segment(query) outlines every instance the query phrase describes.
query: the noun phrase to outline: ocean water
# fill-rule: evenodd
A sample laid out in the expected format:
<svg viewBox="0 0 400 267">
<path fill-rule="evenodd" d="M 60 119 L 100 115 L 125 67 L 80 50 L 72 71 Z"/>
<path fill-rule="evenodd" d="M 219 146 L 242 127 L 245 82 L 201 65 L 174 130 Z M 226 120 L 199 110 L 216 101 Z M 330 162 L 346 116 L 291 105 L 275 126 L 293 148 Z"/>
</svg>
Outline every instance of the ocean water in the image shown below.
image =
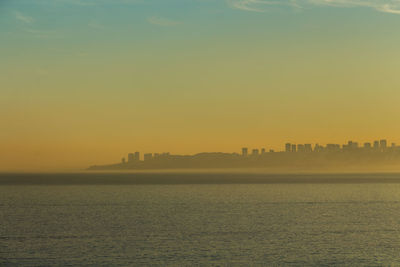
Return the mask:
<svg viewBox="0 0 400 267">
<path fill-rule="evenodd" d="M 205 184 L 59 184 L 13 184 L 0 182 L 0 266 L 135 266 L 158 265 L 189 266 L 193 265 L 240 266 L 311 266 L 365 266 L 400 265 L 400 183 L 395 182 L 325 183 L 312 182 L 296 183 L 259 183 L 255 184 L 237 183 Z"/>
</svg>

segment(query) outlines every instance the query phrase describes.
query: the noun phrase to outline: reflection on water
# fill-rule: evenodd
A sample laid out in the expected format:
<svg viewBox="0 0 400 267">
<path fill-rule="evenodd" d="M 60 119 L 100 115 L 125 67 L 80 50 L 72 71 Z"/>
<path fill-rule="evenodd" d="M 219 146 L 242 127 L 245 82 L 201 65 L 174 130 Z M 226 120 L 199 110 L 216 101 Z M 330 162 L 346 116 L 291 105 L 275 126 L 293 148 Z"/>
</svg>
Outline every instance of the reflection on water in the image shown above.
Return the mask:
<svg viewBox="0 0 400 267">
<path fill-rule="evenodd" d="M 237 184 L 211 185 L 118 185 L 0 186 L 0 265 L 80 265 L 85 264 L 98 265 L 142 265 L 155 264 L 188 265 L 199 264 L 232 265 L 236 264 L 297 265 L 377 265 L 400 264 L 400 231 L 398 226 L 400 222 L 400 184 L 383 184 L 366 183 L 362 184 L 263 184 L 241 185 Z"/>
</svg>

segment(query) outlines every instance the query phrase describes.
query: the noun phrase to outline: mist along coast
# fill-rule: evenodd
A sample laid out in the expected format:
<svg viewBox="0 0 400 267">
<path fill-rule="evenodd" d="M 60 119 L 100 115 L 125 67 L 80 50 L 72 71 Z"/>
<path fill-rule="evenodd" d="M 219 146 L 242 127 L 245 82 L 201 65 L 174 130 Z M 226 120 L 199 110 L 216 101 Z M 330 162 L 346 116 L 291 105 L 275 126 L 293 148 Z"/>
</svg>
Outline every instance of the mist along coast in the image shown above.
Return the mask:
<svg viewBox="0 0 400 267">
<path fill-rule="evenodd" d="M 239 172 L 231 172 L 228 170 L 222 171 L 177 171 L 155 172 L 100 172 L 78 173 L 6 173 L 0 174 L 0 185 L 123 185 L 170 184 L 299 184 L 303 183 L 318 184 L 351 184 L 374 183 L 400 183 L 400 173 L 299 173 L 295 174 L 283 173 L 264 173 L 256 170 L 250 171 L 243 170 Z"/>
</svg>

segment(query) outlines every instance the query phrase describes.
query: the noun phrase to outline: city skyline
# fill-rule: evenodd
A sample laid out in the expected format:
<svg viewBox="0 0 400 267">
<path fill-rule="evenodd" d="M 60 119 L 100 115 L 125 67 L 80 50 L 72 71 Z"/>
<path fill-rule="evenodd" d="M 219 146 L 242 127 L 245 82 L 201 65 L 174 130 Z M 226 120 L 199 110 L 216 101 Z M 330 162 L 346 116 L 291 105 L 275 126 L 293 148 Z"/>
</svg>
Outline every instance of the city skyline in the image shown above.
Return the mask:
<svg viewBox="0 0 400 267">
<path fill-rule="evenodd" d="M 170 152 L 154 153 L 146 152 L 142 155 L 139 151 L 128 153 L 127 157 L 123 157 L 120 163 L 97 165 L 91 165 L 87 170 L 92 171 L 123 170 L 158 170 L 181 169 L 262 169 L 267 172 L 306 171 L 340 172 L 353 171 L 381 171 L 385 170 L 400 171 L 400 147 L 393 142 L 388 145 L 387 139 L 380 139 L 369 142 L 365 142 L 361 145 L 355 141 L 348 141 L 344 145 L 329 143 L 322 145 L 318 143 L 312 144 L 301 144 L 285 143 L 282 149 L 276 151 L 272 149 L 242 147 L 239 153 L 237 152 L 230 153 L 222 152 L 203 152 L 191 154 L 171 154 Z"/>
<path fill-rule="evenodd" d="M 210 153 L 218 153 L 235 154 L 243 156 L 258 156 L 266 153 L 287 152 L 328 152 L 349 151 L 362 149 L 364 151 L 369 151 L 382 152 L 393 151 L 400 152 L 400 146 L 397 146 L 395 142 L 388 143 L 387 139 L 381 139 L 370 142 L 365 142 L 360 145 L 359 142 L 349 141 L 345 144 L 326 143 L 325 145 L 319 143 L 307 144 L 285 143 L 284 149 L 280 150 L 268 149 L 264 147 L 260 148 L 241 147 L 241 153 L 233 152 L 232 153 L 219 151 L 217 152 L 198 152 L 191 155 Z M 171 152 L 150 152 L 142 153 L 138 151 L 132 153 L 128 153 L 127 158 L 123 157 L 121 161 L 125 163 L 133 162 L 142 160 L 145 161 L 162 157 L 171 156 Z"/>
</svg>

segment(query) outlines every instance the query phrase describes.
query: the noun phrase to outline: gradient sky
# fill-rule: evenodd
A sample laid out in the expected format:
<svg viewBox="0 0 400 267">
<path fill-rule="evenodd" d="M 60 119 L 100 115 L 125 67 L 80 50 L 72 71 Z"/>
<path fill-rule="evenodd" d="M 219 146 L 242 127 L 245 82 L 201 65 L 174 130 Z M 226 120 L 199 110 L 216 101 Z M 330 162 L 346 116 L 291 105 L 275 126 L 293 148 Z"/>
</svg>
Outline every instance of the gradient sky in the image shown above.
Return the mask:
<svg viewBox="0 0 400 267">
<path fill-rule="evenodd" d="M 280 1 L 244 0 L 1 0 L 0 6 L 0 171 L 31 171 L 76 170 L 95 164 L 118 162 L 122 156 L 132 151 L 188 154 L 205 151 L 239 152 L 242 146 L 281 150 L 285 142 L 310 143 L 343 143 L 350 140 L 364 142 L 383 137 L 400 144 L 400 0 L 284 0 Z"/>
</svg>

